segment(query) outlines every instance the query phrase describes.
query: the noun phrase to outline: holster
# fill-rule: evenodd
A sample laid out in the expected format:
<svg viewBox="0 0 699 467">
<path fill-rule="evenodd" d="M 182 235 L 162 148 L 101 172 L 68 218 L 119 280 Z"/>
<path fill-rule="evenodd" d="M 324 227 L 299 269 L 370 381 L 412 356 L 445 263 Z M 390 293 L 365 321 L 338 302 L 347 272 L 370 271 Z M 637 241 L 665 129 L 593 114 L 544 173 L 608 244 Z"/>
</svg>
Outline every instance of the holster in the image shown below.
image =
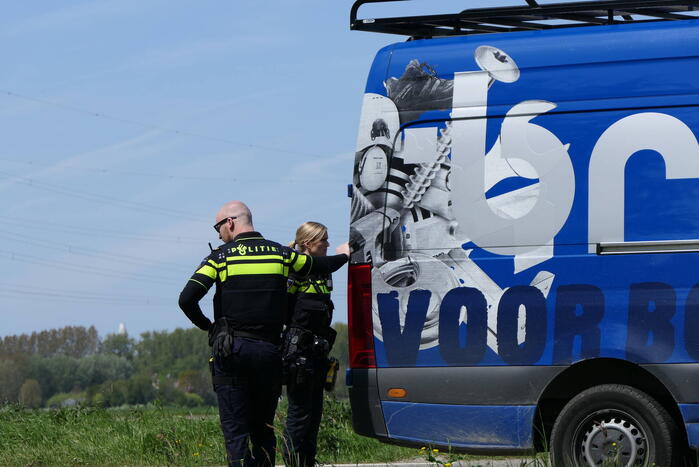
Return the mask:
<svg viewBox="0 0 699 467">
<path fill-rule="evenodd" d="M 314 374 L 314 366 L 313 359 L 302 356 L 298 356 L 289 360 L 287 366 L 286 384 L 290 384 L 303 385 L 311 381 Z"/>
<path fill-rule="evenodd" d="M 339 369 L 339 360 L 331 356 L 328 360 L 328 368 L 324 384 L 324 389 L 328 392 L 333 391 L 335 387 L 338 373 Z"/>
<path fill-rule="evenodd" d="M 283 360 L 302 354 L 307 353 L 311 348 L 315 336 L 308 330 L 298 327 L 289 327 L 284 332 L 282 339 L 282 346 L 281 351 Z"/>
<path fill-rule="evenodd" d="M 282 361 L 282 376 L 283 384 L 287 384 L 294 382 L 297 384 L 303 384 L 312 374 L 312 364 L 308 358 L 313 344 L 314 336 L 310 331 L 297 327 L 289 327 L 283 332 L 281 349 Z"/>
<path fill-rule="evenodd" d="M 311 351 L 314 356 L 320 359 L 326 359 L 328 356 L 333 346 L 336 339 L 337 333 L 333 328 L 328 328 L 327 331 L 322 334 L 316 335 L 313 336 L 313 341 L 311 347 Z"/>
</svg>

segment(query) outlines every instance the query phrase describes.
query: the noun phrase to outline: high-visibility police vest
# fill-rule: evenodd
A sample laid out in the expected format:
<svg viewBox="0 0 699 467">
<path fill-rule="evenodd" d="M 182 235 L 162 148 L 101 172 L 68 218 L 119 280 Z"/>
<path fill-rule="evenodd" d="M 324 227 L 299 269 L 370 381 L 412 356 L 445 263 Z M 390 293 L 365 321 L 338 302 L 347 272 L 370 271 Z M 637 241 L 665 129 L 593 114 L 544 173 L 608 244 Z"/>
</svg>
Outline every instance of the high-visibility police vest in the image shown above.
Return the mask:
<svg viewBox="0 0 699 467">
<path fill-rule="evenodd" d="M 330 275 L 301 277 L 291 274 L 288 292 L 292 295 L 289 325 L 306 329 L 316 335 L 325 336 L 332 320 L 333 304 L 330 298 L 332 290 L 332 279 Z"/>
<path fill-rule="evenodd" d="M 234 240 L 221 246 L 210 254 L 200 266 L 190 280 L 197 282 L 208 289 L 216 283 L 216 294 L 214 298 L 214 319 L 226 318 L 231 321 L 235 330 L 251 333 L 273 340 L 277 339 L 281 331 L 286 311 L 287 278 L 291 272 L 304 276 L 308 274 L 312 264 L 312 257 L 297 252 L 290 248 L 263 238 L 258 232 L 248 232 L 237 235 Z"/>
</svg>

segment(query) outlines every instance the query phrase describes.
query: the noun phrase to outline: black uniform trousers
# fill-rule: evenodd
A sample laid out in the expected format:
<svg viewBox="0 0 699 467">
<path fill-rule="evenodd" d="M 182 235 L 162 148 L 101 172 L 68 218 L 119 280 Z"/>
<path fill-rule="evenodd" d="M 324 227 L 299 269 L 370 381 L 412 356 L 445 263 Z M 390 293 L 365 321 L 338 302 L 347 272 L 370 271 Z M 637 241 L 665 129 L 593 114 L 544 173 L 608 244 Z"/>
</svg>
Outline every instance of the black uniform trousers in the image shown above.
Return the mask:
<svg viewBox="0 0 699 467">
<path fill-rule="evenodd" d="M 300 467 L 312 467 L 316 464 L 317 439 L 322 416 L 324 383 L 327 371 L 327 358 L 312 358 L 313 370 L 313 375 L 301 384 L 292 380 L 287 385 L 288 408 L 284 438 L 284 458 L 287 466 Z"/>
<path fill-rule="evenodd" d="M 274 466 L 276 442 L 273 426 L 274 417 L 281 390 L 281 356 L 277 345 L 261 340 L 235 336 L 233 346 L 233 355 L 226 358 L 214 358 L 214 376 L 233 378 L 230 384 L 213 384 L 218 400 L 221 427 L 225 442 L 229 465 L 237 467 L 261 467 Z M 248 447 L 248 440 L 252 446 L 252 451 Z"/>
</svg>

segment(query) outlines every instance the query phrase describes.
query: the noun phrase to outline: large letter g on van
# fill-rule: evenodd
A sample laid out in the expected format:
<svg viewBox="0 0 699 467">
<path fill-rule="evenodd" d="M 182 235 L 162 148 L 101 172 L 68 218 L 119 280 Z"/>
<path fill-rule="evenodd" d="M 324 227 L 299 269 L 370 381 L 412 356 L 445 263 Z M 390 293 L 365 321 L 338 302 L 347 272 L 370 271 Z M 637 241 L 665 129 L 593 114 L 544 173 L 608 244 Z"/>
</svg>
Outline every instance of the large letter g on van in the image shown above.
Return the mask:
<svg viewBox="0 0 699 467">
<path fill-rule="evenodd" d="M 452 186 L 453 211 L 461 232 L 480 247 L 499 255 L 519 255 L 551 244 L 554 237 L 563 226 L 571 210 L 575 191 L 574 171 L 565 145 L 551 132 L 543 127 L 529 122 L 535 117 L 556 107 L 553 103 L 545 101 L 524 101 L 513 107 L 507 114 L 503 122 L 498 142 L 486 158 L 484 153 L 485 119 L 481 118 L 457 121 L 453 121 L 452 172 L 454 179 Z M 488 188 L 486 180 L 498 175 L 488 172 L 487 158 L 501 158 L 512 171 L 499 177 L 516 176 L 539 180 L 537 197 L 532 206 L 523 204 L 516 193 L 501 195 L 500 209 L 495 210 L 485 195 Z M 478 126 L 482 135 L 475 144 L 472 138 L 468 141 L 461 138 L 474 132 L 465 129 L 469 126 Z"/>
</svg>

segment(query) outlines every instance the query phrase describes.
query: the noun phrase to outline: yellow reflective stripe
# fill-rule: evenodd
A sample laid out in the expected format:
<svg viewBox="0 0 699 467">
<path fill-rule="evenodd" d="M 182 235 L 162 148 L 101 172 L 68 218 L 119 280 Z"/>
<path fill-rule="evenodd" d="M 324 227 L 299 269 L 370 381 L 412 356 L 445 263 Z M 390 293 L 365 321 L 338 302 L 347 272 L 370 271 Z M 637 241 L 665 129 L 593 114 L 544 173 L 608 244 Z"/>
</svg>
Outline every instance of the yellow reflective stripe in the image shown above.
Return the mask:
<svg viewBox="0 0 699 467">
<path fill-rule="evenodd" d="M 289 293 L 296 293 L 298 289 L 298 287 L 292 285 L 292 286 L 289 287 L 287 291 Z"/>
<path fill-rule="evenodd" d="M 242 263 L 238 264 L 228 265 L 227 272 L 229 276 L 240 275 L 271 274 L 283 275 L 284 266 L 280 263 Z"/>
<path fill-rule="evenodd" d="M 216 279 L 217 274 L 216 269 L 215 269 L 207 264 L 207 265 L 202 266 L 199 270 L 196 271 L 196 273 L 204 275 L 214 280 Z"/>
<path fill-rule="evenodd" d="M 298 254 L 297 253 L 295 262 L 292 263 L 292 267 L 295 272 L 297 272 L 301 270 L 304 266 L 308 260 L 309 256 L 300 254 Z"/>
<path fill-rule="evenodd" d="M 224 269 L 219 272 L 219 278 L 220 282 L 225 282 L 227 278 L 227 271 L 228 270 Z"/>
<path fill-rule="evenodd" d="M 209 264 L 218 269 L 219 268 L 221 268 L 225 266 L 225 263 L 217 263 L 210 259 L 208 261 Z"/>
<path fill-rule="evenodd" d="M 299 283 L 297 289 L 300 292 L 308 294 L 331 294 L 329 288 L 324 285 L 315 284 L 315 288 L 310 282 Z"/>
<path fill-rule="evenodd" d="M 209 288 L 206 285 L 195 279 L 190 278 L 189 280 L 194 282 L 197 283 L 203 287 L 208 291 Z"/>
<path fill-rule="evenodd" d="M 298 255 L 294 250 L 292 250 L 289 256 L 289 257 L 284 259 L 285 264 L 290 264 L 295 260 Z"/>
<path fill-rule="evenodd" d="M 247 260 L 274 260 L 283 261 L 283 257 L 280 255 L 242 255 L 236 256 L 226 257 L 226 260 L 230 262 L 240 261 Z"/>
</svg>

